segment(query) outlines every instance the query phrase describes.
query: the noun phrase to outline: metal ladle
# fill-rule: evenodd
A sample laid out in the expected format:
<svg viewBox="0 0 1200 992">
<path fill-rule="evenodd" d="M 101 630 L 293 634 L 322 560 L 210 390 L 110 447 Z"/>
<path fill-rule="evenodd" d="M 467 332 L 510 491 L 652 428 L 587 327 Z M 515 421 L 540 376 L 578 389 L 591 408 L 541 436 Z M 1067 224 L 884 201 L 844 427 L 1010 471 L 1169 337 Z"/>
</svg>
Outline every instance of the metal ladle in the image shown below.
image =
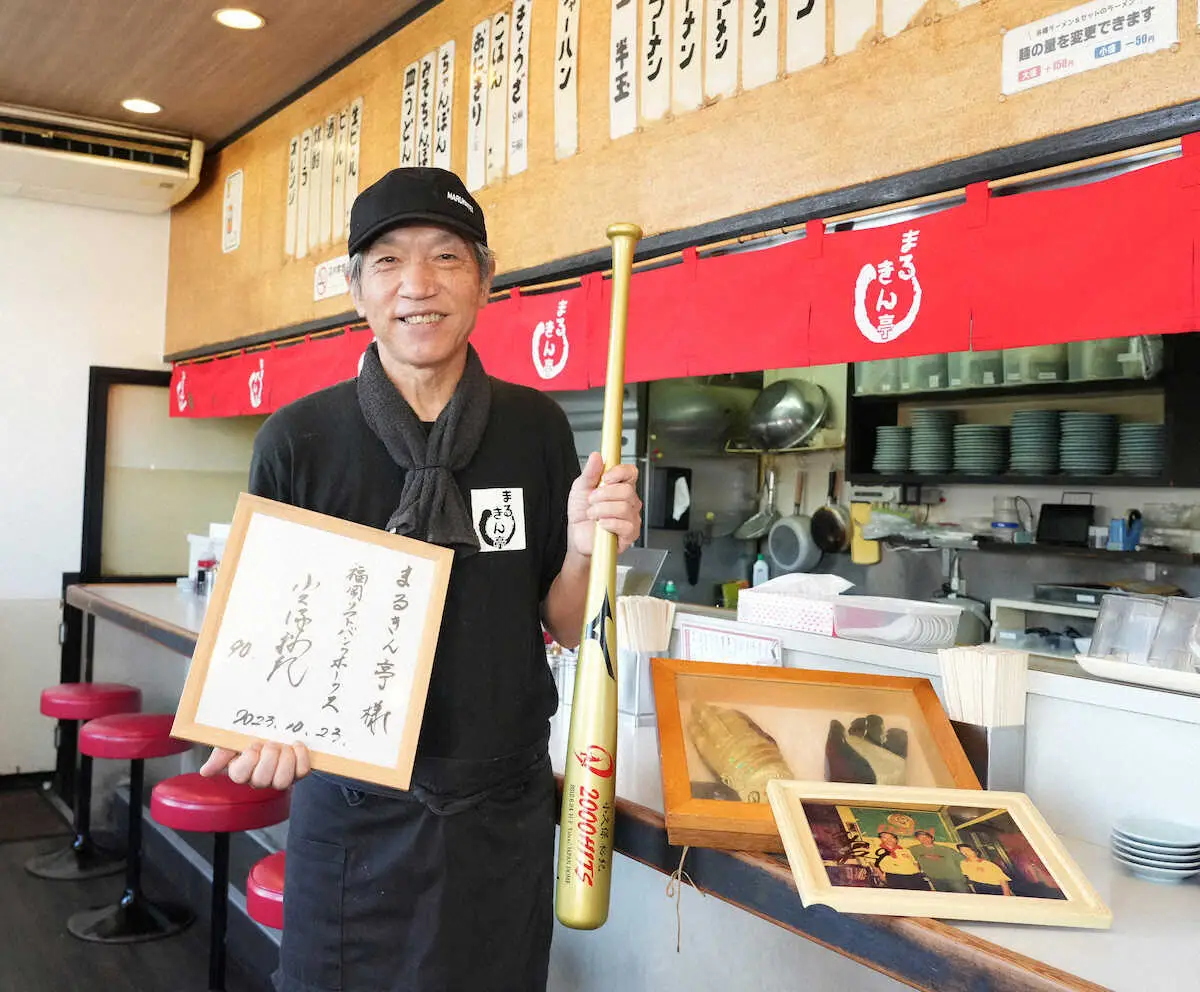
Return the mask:
<svg viewBox="0 0 1200 992">
<path fill-rule="evenodd" d="M 779 516 L 776 506 L 776 472 L 773 462 L 766 467 L 764 482 L 760 495 L 759 510 L 734 531 L 734 537 L 739 540 L 756 540 L 766 535 Z"/>
</svg>

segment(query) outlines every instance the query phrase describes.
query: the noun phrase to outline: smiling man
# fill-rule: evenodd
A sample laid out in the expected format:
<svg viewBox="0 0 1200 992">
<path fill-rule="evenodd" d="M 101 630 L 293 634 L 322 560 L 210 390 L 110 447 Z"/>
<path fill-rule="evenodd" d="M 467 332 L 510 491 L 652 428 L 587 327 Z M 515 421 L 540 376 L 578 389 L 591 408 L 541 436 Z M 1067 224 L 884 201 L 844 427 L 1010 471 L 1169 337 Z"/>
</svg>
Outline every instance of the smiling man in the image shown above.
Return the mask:
<svg viewBox="0 0 1200 992">
<path fill-rule="evenodd" d="M 250 489 L 273 499 L 450 547 L 456 552 L 410 790 L 406 793 L 313 772 L 303 745 L 261 744 L 239 755 L 218 748 L 203 770 L 267 788 L 295 785 L 287 846 L 285 921 L 277 986 L 283 992 L 434 992 L 534 990 L 545 988 L 552 923 L 555 788 L 547 748 L 549 718 L 557 708 L 557 695 L 545 657 L 541 626 L 567 646 L 578 643 L 595 525 L 612 531 L 626 548 L 641 531 L 635 467 L 617 465 L 606 474 L 595 452 L 581 474 L 565 414 L 543 394 L 489 378 L 468 341 L 495 273 L 482 210 L 455 175 L 439 169 L 395 169 L 361 194 L 353 204 L 349 238 L 351 292 L 378 340 L 367 350 L 359 376 L 290 405 L 269 418 L 256 440 Z"/>
</svg>

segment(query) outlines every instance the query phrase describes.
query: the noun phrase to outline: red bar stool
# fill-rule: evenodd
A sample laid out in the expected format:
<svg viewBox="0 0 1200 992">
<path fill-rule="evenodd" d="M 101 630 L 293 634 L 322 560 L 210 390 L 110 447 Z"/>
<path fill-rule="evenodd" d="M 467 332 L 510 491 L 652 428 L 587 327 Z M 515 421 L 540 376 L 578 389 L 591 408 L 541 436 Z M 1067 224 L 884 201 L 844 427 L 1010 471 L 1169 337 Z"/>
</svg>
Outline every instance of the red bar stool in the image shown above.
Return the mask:
<svg viewBox="0 0 1200 992">
<path fill-rule="evenodd" d="M 67 921 L 68 930 L 79 939 L 102 943 L 134 943 L 166 937 L 182 930 L 192 922 L 194 916 L 185 907 L 149 902 L 141 891 L 141 864 L 142 806 L 144 783 L 144 760 L 182 753 L 190 749 L 191 743 L 174 740 L 170 735 L 174 714 L 142 714 L 132 713 L 99 718 L 85 723 L 79 734 L 79 750 L 85 757 L 131 761 L 125 891 L 117 904 L 73 914 Z"/>
<path fill-rule="evenodd" d="M 167 779 L 153 787 L 150 816 L 159 823 L 176 830 L 214 834 L 213 873 L 210 929 L 209 992 L 224 991 L 229 855 L 229 833 L 263 828 L 287 820 L 290 810 L 290 790 L 260 789 L 234 783 L 226 777 L 207 778 L 192 772 Z"/>
<path fill-rule="evenodd" d="M 31 858 L 25 865 L 26 870 L 37 877 L 56 880 L 80 880 L 119 873 L 124 866 L 124 860 L 97 848 L 92 839 L 90 825 L 92 773 L 92 757 L 84 754 L 80 761 L 80 770 L 74 805 L 74 837 L 70 847 Z M 41 695 L 40 710 L 43 715 L 66 721 L 85 721 L 123 713 L 135 713 L 141 710 L 141 690 L 135 687 L 117 683 L 98 683 L 81 682 L 62 684 L 45 689 Z"/>
<path fill-rule="evenodd" d="M 284 924 L 283 909 L 286 853 L 281 851 L 264 857 L 255 864 L 248 875 L 246 889 L 246 909 L 251 918 L 265 926 L 281 930 Z"/>
</svg>

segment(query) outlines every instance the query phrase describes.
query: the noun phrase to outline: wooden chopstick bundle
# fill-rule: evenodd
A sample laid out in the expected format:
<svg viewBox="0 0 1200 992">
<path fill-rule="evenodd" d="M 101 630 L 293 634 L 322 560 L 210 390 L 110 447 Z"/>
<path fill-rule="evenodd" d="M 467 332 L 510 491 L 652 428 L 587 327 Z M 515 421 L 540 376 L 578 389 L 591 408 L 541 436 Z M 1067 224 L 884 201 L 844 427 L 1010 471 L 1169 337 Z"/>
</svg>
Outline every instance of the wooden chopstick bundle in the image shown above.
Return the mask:
<svg viewBox="0 0 1200 992">
<path fill-rule="evenodd" d="M 622 649 L 645 653 L 664 652 L 669 646 L 675 611 L 675 602 L 647 596 L 623 596 L 617 598 L 617 628 L 618 644 Z"/>
<path fill-rule="evenodd" d="M 1026 652 L 1000 649 L 987 645 L 974 647 L 946 649 L 938 652 L 945 708 L 952 720 L 989 727 L 1024 725 L 1028 675 L 1028 656 Z"/>
</svg>

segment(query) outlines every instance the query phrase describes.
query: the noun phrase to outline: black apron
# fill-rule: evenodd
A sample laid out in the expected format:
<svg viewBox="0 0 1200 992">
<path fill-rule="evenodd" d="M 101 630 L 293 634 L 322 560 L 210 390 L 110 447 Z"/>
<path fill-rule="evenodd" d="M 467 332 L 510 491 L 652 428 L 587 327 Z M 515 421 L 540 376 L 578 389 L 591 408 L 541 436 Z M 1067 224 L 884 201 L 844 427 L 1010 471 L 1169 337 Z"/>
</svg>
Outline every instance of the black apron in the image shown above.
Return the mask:
<svg viewBox="0 0 1200 992">
<path fill-rule="evenodd" d="M 511 755 L 486 762 L 418 758 L 409 793 L 313 772 L 294 787 L 288 835 L 281 961 L 274 981 L 279 992 L 539 992 L 545 989 L 553 923 L 555 784 L 545 742 Z"/>
</svg>

